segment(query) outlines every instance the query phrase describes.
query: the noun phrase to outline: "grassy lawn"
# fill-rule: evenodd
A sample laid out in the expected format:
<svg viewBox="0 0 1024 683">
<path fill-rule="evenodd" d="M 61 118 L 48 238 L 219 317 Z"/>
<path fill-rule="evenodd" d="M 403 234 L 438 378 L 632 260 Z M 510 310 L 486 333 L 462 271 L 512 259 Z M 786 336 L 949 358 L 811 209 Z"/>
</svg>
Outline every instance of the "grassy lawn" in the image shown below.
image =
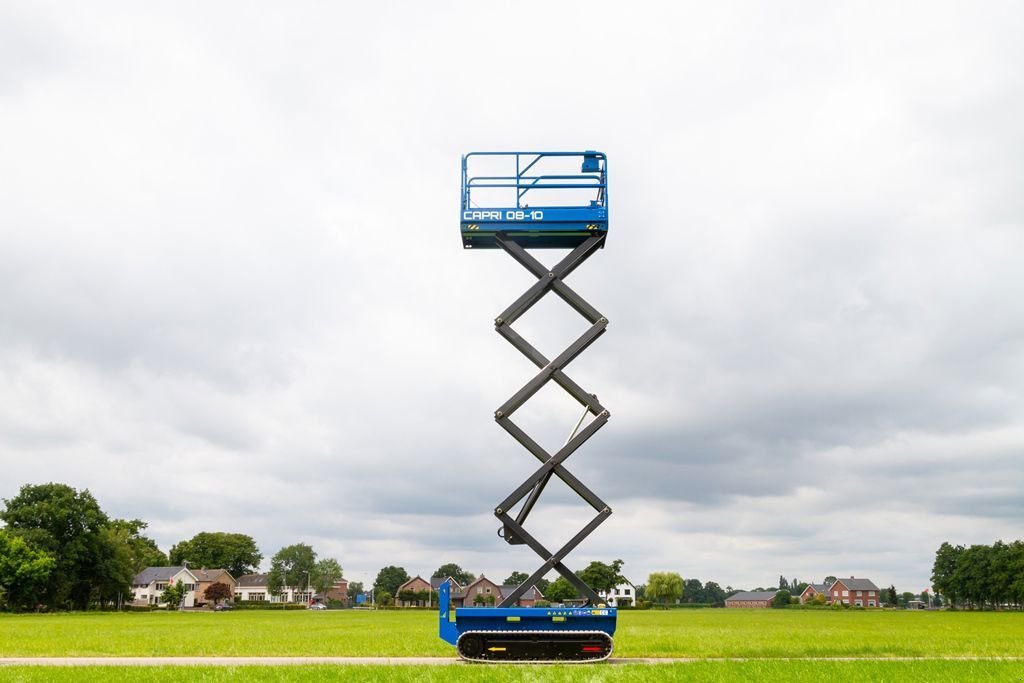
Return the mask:
<svg viewBox="0 0 1024 683">
<path fill-rule="evenodd" d="M 164 613 L 40 615 L 0 615 L 0 657 L 27 656 L 426 656 L 453 657 L 455 650 L 437 638 L 435 613 L 423 611 L 364 611 L 298 612 L 242 611 L 226 613 Z M 951 656 L 1024 657 L 1024 613 L 720 610 L 621 612 L 617 634 L 615 657 L 750 657 L 757 658 L 802 657 L 919 657 Z"/>
<path fill-rule="evenodd" d="M 464 665 L 454 666 L 319 666 L 250 667 L 0 667 L 0 680 L 30 683 L 49 681 L 142 682 L 202 681 L 215 682 L 290 682 L 327 681 L 421 683 L 440 681 L 457 683 L 482 681 L 502 683 L 640 683 L 653 680 L 676 681 L 810 681 L 875 682 L 882 681 L 935 683 L 961 681 L 1020 681 L 1024 675 L 1024 663 L 986 661 L 980 662 L 796 662 L 761 661 L 757 662 L 700 662 L 688 664 L 552 666 L 548 667 Z"/>
</svg>

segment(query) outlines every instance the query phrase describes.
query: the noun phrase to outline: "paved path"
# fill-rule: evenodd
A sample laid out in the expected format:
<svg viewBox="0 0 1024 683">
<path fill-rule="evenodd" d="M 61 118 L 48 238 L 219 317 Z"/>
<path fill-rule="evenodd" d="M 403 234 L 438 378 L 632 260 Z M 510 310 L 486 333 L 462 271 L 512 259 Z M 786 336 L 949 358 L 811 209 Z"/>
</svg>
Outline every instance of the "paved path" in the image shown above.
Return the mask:
<svg viewBox="0 0 1024 683">
<path fill-rule="evenodd" d="M 0 659 L 0 666 L 220 666 L 340 665 L 413 665 L 422 666 L 469 665 L 460 659 L 448 657 L 10 657 Z M 856 662 L 899 661 L 1007 661 L 1024 662 L 1023 657 L 815 657 L 805 658 L 611 658 L 605 663 L 613 665 L 634 664 L 658 664 L 712 662 L 778 661 L 833 661 Z"/>
</svg>

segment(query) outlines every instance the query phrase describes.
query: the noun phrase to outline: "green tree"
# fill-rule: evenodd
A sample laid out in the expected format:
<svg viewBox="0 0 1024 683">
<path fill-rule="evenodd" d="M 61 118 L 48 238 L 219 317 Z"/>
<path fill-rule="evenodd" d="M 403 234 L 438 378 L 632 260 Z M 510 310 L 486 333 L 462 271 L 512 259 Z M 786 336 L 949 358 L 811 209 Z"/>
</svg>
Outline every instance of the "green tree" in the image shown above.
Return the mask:
<svg viewBox="0 0 1024 683">
<path fill-rule="evenodd" d="M 959 556 L 954 574 L 953 581 L 957 591 L 965 599 L 970 607 L 984 607 L 986 601 L 992 593 L 992 578 L 990 569 L 991 549 L 986 545 L 975 544 L 965 549 Z"/>
<path fill-rule="evenodd" d="M 364 593 L 364 587 L 361 581 L 354 581 L 349 583 L 347 589 L 347 594 L 350 602 L 354 604 L 356 597 L 360 594 Z"/>
<path fill-rule="evenodd" d="M 50 576 L 56 565 L 55 559 L 44 551 L 34 549 L 22 538 L 0 529 L 0 609 L 19 611 L 33 608 L 42 601 L 42 597 L 47 589 Z"/>
<path fill-rule="evenodd" d="M 887 591 L 888 602 L 890 606 L 895 607 L 898 605 L 898 596 L 895 587 L 891 584 Z"/>
<path fill-rule="evenodd" d="M 146 567 L 155 566 L 168 566 L 169 562 L 167 555 L 161 551 L 154 540 L 141 533 L 148 527 L 147 523 L 138 519 L 127 520 L 123 519 L 113 519 L 109 526 L 113 542 L 125 548 L 133 575 L 142 572 Z"/>
<path fill-rule="evenodd" d="M 787 606 L 790 604 L 791 594 L 788 590 L 779 590 L 772 601 L 771 606 L 774 608 L 782 608 Z"/>
<path fill-rule="evenodd" d="M 598 561 L 593 561 L 577 575 L 596 592 L 611 593 L 616 586 L 626 581 L 621 574 L 621 568 L 624 563 L 620 558 L 609 565 Z"/>
<path fill-rule="evenodd" d="M 245 534 L 220 532 L 200 532 L 190 539 L 182 541 L 172 547 L 169 556 L 170 564 L 176 566 L 187 564 L 192 567 L 219 568 L 227 569 L 235 578 L 254 572 L 264 557 L 259 551 L 253 538 Z"/>
<path fill-rule="evenodd" d="M 546 592 L 551 582 L 545 578 L 541 578 L 536 582 L 535 587 L 542 593 L 540 594 L 546 595 Z"/>
<path fill-rule="evenodd" d="M 837 577 L 833 576 L 829 576 L 825 577 L 824 584 L 828 587 L 829 587 L 837 581 Z"/>
<path fill-rule="evenodd" d="M 216 606 L 220 600 L 227 600 L 233 597 L 232 589 L 229 585 L 222 582 L 213 582 L 204 591 L 203 598 L 207 601 L 212 601 Z"/>
<path fill-rule="evenodd" d="M 518 586 L 524 582 L 529 578 L 529 575 L 523 572 L 515 571 L 504 580 L 503 585 Z"/>
<path fill-rule="evenodd" d="M 947 542 L 943 542 L 937 551 L 932 570 L 931 581 L 934 590 L 948 597 L 951 603 L 958 603 L 962 596 L 956 581 L 956 570 L 959 559 L 965 550 L 963 546 L 954 546 Z"/>
<path fill-rule="evenodd" d="M 551 602 L 562 602 L 573 599 L 578 597 L 578 590 L 568 580 L 560 576 L 552 582 L 551 582 L 544 593 L 545 598 Z"/>
<path fill-rule="evenodd" d="M 432 573 L 431 578 L 446 578 L 451 577 L 459 584 L 464 587 L 473 582 L 476 577 L 471 573 L 462 569 L 460 566 L 454 563 L 448 563 L 440 566 Z"/>
<path fill-rule="evenodd" d="M 380 570 L 375 580 L 374 585 L 375 593 L 379 594 L 384 591 L 393 596 L 397 593 L 399 586 L 408 581 L 410 577 L 404 568 L 395 566 L 387 566 Z"/>
<path fill-rule="evenodd" d="M 393 599 L 393 594 L 386 590 L 379 590 L 381 591 L 374 590 L 374 601 L 377 605 L 386 606 L 390 605 Z"/>
<path fill-rule="evenodd" d="M 703 585 L 699 579 L 689 579 L 684 582 L 683 594 L 685 595 L 685 602 L 691 604 L 702 604 L 706 602 L 706 597 L 704 593 Z"/>
<path fill-rule="evenodd" d="M 187 591 L 186 584 L 182 581 L 177 581 L 167 586 L 161 595 L 160 600 L 171 608 L 176 609 L 180 607 L 184 601 L 187 595 Z"/>
<path fill-rule="evenodd" d="M 724 607 L 725 603 L 726 593 L 716 582 L 710 582 L 710 581 L 705 584 L 703 589 L 704 591 L 706 601 L 718 607 Z"/>
<path fill-rule="evenodd" d="M 333 558 L 323 558 L 314 565 L 310 575 L 310 581 L 311 585 L 316 592 L 324 595 L 333 588 L 335 584 L 343 578 L 342 566 Z"/>
<path fill-rule="evenodd" d="M 779 590 L 787 590 L 788 592 L 789 587 L 789 583 L 786 578 L 782 575 L 779 576 L 779 582 L 778 586 Z"/>
<path fill-rule="evenodd" d="M 104 532 L 110 521 L 88 489 L 78 492 L 65 484 L 49 483 L 39 485 L 24 485 L 13 499 L 4 499 L 5 509 L 0 516 L 10 533 L 22 537 L 34 548 L 50 555 L 56 561 L 41 601 L 51 607 L 85 609 L 99 596 L 128 590 L 128 585 L 108 586 L 109 576 L 127 573 L 110 571 L 115 551 L 111 548 L 110 539 Z"/>
<path fill-rule="evenodd" d="M 646 585 L 645 597 L 653 602 L 659 602 L 663 605 L 667 605 L 671 601 L 680 599 L 683 595 L 683 581 L 681 576 L 674 572 L 656 572 L 649 575 Z"/>
<path fill-rule="evenodd" d="M 316 558 L 316 554 L 310 545 L 299 543 L 281 548 L 271 559 L 271 567 L 267 581 L 268 589 L 275 594 L 281 594 L 286 587 L 298 588 L 306 586 L 309 577 L 311 577 Z"/>
</svg>

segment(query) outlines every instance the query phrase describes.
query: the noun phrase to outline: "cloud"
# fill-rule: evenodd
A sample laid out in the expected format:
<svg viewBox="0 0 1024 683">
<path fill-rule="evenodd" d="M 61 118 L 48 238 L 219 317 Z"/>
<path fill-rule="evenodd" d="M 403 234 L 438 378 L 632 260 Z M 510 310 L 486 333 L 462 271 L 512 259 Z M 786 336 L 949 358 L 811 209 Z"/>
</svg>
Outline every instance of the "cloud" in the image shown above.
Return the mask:
<svg viewBox="0 0 1024 683">
<path fill-rule="evenodd" d="M 492 508 L 538 464 L 492 421 L 492 412 L 536 371 L 491 330 L 491 321 L 533 278 L 500 252 L 463 254 L 454 230 L 459 154 L 474 149 L 601 149 L 609 154 L 612 226 L 607 246 L 568 280 L 611 321 L 610 330 L 566 371 L 608 406 L 613 419 L 566 464 L 616 512 L 571 558 L 570 567 L 621 557 L 634 581 L 666 568 L 738 588 L 772 584 L 780 573 L 807 579 L 854 573 L 916 591 L 927 584 L 933 551 L 944 539 L 966 544 L 1013 537 L 1024 518 L 1019 502 L 1024 320 L 1014 294 L 1023 289 L 1020 183 L 1024 97 L 1014 5 L 931 8 L 779 5 L 745 9 L 683 5 L 644 11 L 614 4 L 482 6 L 396 4 L 343 10 L 181 5 L 167 9 L 117 3 L 88 9 L 39 4 L 7 10 L 0 34 L 0 144 L 9 163 L 0 166 L 0 494 L 9 498 L 22 483 L 55 480 L 92 490 L 112 515 L 144 518 L 163 548 L 205 529 L 251 533 L 266 555 L 300 539 L 337 558 L 358 579 L 389 563 L 423 574 L 448 561 L 498 577 L 539 564 L 530 551 L 497 540 Z M 574 401 L 548 387 L 515 418 L 553 452 L 579 417 Z M 581 319 L 553 297 L 515 325 L 550 356 L 583 330 Z M 590 519 L 587 506 L 556 484 L 534 514 L 535 531 L 554 547 Z M 833 531 L 851 523 L 859 530 L 856 543 Z"/>
</svg>

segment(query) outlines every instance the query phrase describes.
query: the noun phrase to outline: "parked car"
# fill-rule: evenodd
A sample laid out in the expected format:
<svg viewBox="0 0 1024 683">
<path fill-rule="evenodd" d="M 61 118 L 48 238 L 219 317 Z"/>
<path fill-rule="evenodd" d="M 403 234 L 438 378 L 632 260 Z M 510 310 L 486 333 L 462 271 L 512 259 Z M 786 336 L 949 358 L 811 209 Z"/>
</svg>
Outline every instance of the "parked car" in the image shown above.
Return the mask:
<svg viewBox="0 0 1024 683">
<path fill-rule="evenodd" d="M 229 611 L 233 609 L 233 606 L 229 603 L 221 603 L 214 606 L 214 611 Z"/>
<path fill-rule="evenodd" d="M 328 608 L 326 604 L 320 603 L 313 603 L 308 606 L 308 609 L 313 610 L 327 610 Z"/>
</svg>

